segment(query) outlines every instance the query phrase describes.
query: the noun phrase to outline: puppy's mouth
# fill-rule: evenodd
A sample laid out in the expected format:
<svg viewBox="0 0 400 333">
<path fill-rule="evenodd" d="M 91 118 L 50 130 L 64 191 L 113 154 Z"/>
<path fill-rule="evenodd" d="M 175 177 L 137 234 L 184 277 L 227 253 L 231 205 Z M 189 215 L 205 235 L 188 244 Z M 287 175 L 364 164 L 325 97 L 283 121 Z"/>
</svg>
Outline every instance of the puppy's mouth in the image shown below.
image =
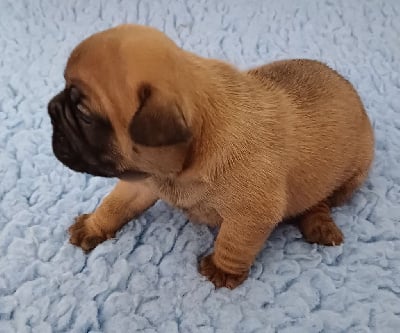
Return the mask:
<svg viewBox="0 0 400 333">
<path fill-rule="evenodd" d="M 122 169 L 114 164 L 110 158 L 99 157 L 95 158 L 87 156 L 83 157 L 71 152 L 68 148 L 67 139 L 62 134 L 57 136 L 57 133 L 53 133 L 53 150 L 56 157 L 59 161 L 72 170 L 77 172 L 90 174 L 90 175 L 109 178 L 118 178 L 127 181 L 133 181 L 147 178 L 150 174 L 134 169 Z"/>
<path fill-rule="evenodd" d="M 57 137 L 54 133 L 53 135 L 53 148 L 54 154 L 59 161 L 66 166 L 72 170 L 78 172 L 90 174 L 95 176 L 106 177 L 117 177 L 118 173 L 112 165 L 93 163 L 87 161 L 82 157 L 77 154 L 71 153 L 71 151 L 67 150 L 66 139 L 61 136 Z"/>
<path fill-rule="evenodd" d="M 121 172 L 117 177 L 122 180 L 129 181 L 134 181 L 144 179 L 149 177 L 150 175 L 147 173 L 141 171 L 135 170 L 126 170 L 122 172 Z"/>
</svg>

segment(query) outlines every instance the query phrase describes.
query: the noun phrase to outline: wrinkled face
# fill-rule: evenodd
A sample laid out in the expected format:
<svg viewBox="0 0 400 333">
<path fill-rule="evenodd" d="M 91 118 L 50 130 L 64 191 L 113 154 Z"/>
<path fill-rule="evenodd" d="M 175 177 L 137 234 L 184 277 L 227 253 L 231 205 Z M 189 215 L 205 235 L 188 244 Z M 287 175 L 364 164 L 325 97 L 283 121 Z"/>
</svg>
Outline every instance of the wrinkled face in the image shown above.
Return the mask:
<svg viewBox="0 0 400 333">
<path fill-rule="evenodd" d="M 85 105 L 83 93 L 77 87 L 71 86 L 66 88 L 52 99 L 48 106 L 48 110 L 53 127 L 53 132 L 52 143 L 55 156 L 64 164 L 76 171 L 90 173 L 94 175 L 105 176 L 118 176 L 119 170 L 117 161 L 121 158 L 116 150 L 112 139 L 114 130 L 109 120 L 97 114 L 91 112 Z"/>
<path fill-rule="evenodd" d="M 73 170 L 106 177 L 116 177 L 124 179 L 137 179 L 153 174 L 167 174 L 181 172 L 192 135 L 181 103 L 178 98 L 179 84 L 174 76 L 174 62 L 172 53 L 178 50 L 171 41 L 155 30 L 137 26 L 123 26 L 94 35 L 80 44 L 72 53 L 65 71 L 66 87 L 49 102 L 48 109 L 53 128 L 53 136 L 52 141 L 54 154 L 61 162 Z"/>
</svg>

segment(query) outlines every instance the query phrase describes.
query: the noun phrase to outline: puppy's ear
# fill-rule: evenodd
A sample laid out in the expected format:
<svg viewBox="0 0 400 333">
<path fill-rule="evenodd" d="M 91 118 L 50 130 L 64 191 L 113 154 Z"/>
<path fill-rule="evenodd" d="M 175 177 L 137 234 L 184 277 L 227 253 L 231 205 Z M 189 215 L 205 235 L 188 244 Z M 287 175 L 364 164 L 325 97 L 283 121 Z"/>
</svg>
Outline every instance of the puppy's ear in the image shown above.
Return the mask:
<svg viewBox="0 0 400 333">
<path fill-rule="evenodd" d="M 190 130 L 178 105 L 169 98 L 169 99 L 154 88 L 147 84 L 143 84 L 138 91 L 138 96 L 140 103 L 139 109 L 135 114 L 130 124 L 130 135 L 133 141 L 141 145 L 153 147 L 169 146 L 187 142 L 191 136 Z"/>
</svg>

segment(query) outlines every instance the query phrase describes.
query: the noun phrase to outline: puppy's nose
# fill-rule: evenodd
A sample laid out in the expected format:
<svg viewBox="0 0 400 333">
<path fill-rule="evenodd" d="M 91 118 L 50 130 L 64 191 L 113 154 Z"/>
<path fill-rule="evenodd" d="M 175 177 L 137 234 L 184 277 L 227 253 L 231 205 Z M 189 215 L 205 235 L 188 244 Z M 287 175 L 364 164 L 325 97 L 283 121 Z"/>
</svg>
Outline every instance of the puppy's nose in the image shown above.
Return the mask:
<svg viewBox="0 0 400 333">
<path fill-rule="evenodd" d="M 48 112 L 51 118 L 56 118 L 58 114 L 62 112 L 62 105 L 61 101 L 57 98 L 54 98 L 49 102 L 48 107 Z"/>
</svg>

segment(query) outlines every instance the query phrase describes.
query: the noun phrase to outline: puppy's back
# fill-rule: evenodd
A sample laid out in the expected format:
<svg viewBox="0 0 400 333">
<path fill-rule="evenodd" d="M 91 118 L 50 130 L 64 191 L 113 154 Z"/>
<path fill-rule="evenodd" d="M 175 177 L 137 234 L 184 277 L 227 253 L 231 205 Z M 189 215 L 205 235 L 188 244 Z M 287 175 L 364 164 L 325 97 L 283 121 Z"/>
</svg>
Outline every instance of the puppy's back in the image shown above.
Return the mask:
<svg viewBox="0 0 400 333">
<path fill-rule="evenodd" d="M 352 85 L 338 73 L 326 65 L 318 61 L 305 59 L 295 59 L 278 61 L 247 71 L 247 72 L 265 84 L 273 84 L 278 86 L 285 90 L 285 91 L 293 101 L 297 107 L 310 107 L 326 99 L 339 97 L 339 94 L 349 94 L 353 95 L 355 107 L 362 110 L 362 105 Z"/>
</svg>

